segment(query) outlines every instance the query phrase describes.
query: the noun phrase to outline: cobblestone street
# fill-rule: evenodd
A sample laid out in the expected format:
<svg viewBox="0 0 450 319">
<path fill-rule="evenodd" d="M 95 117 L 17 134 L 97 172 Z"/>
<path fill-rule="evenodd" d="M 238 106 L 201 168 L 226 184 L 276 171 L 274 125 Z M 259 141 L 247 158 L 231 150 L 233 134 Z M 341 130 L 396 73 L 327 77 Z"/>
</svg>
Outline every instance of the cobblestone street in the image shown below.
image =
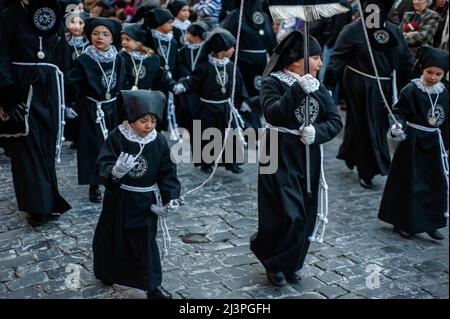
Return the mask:
<svg viewBox="0 0 450 319">
<path fill-rule="evenodd" d="M 276 289 L 269 285 L 265 277 L 264 269 L 249 250 L 249 238 L 257 229 L 257 164 L 244 164 L 244 173 L 236 176 L 220 167 L 212 181 L 198 192 L 186 198 L 187 204 L 167 219 L 173 243 L 170 254 L 163 262 L 163 286 L 177 298 L 287 298 L 314 299 L 337 298 L 347 299 L 362 298 L 449 298 L 449 264 L 448 227 L 442 230 L 446 238 L 438 243 L 425 234 L 416 235 L 410 240 L 403 239 L 393 232 L 391 227 L 376 218 L 385 178 L 375 177 L 376 190 L 365 190 L 359 186 L 356 172 L 347 170 L 343 162 L 335 159 L 341 136 L 325 145 L 325 169 L 329 190 L 329 222 L 323 244 L 312 244 L 304 269 L 300 272 L 302 279 L 299 284 Z M 62 163 L 58 165 L 58 180 L 61 192 L 73 208 L 57 220 L 37 229 L 28 226 L 24 213 L 18 212 L 8 158 L 0 153 L 0 298 L 145 298 L 144 292 L 120 286 L 105 287 L 93 276 L 91 244 L 101 205 L 88 202 L 88 186 L 77 186 L 76 167 L 76 152 L 66 145 L 63 151 Z M 207 176 L 190 164 L 180 164 L 178 173 L 185 192 L 201 183 Z M 73 287 L 67 279 L 80 270 L 79 286 Z M 366 285 L 375 273 L 379 269 L 379 286 Z"/>
</svg>

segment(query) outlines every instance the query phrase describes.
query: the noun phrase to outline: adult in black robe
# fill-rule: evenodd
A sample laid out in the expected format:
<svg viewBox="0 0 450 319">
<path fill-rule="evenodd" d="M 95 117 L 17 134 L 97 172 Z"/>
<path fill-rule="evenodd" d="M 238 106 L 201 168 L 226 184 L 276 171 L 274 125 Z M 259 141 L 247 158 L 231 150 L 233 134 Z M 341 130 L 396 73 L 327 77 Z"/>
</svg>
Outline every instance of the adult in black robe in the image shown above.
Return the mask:
<svg viewBox="0 0 450 319">
<path fill-rule="evenodd" d="M 157 184 L 164 205 L 180 196 L 180 184 L 177 178 L 176 166 L 171 160 L 169 147 L 165 138 L 154 130 L 145 137 L 138 136 L 127 121 L 112 132 L 102 147 L 97 162 L 98 174 L 106 188 L 102 211 L 95 232 L 93 241 L 94 273 L 97 278 L 108 284 L 119 284 L 144 290 L 150 292 L 156 290 L 161 285 L 162 275 L 160 256 L 156 240 L 158 216 L 151 211 L 152 204 L 157 204 L 157 200 L 153 191 L 142 190 Z M 151 112 L 160 118 L 164 104 L 164 95 L 160 92 L 150 92 L 146 91 L 147 97 L 138 104 L 132 104 L 135 114 L 144 115 Z M 135 155 L 140 154 L 134 162 L 138 163 L 126 175 L 119 179 L 115 178 L 112 173 L 113 168 L 121 152 Z M 136 116 L 127 111 L 129 119 Z M 155 93 L 159 93 L 162 98 L 155 98 Z M 124 95 L 124 100 L 127 104 L 128 98 Z M 124 92 L 143 92 L 141 90 Z"/>
<path fill-rule="evenodd" d="M 83 185 L 90 185 L 89 197 L 92 202 L 101 202 L 101 195 L 98 189 L 99 180 L 95 170 L 95 164 L 100 149 L 105 139 L 104 134 L 108 134 L 121 123 L 124 117 L 123 111 L 118 106 L 116 98 L 121 89 L 128 87 L 127 74 L 123 57 L 117 53 L 110 62 L 98 62 L 98 58 L 95 54 L 95 48 L 91 45 L 82 56 L 76 59 L 70 75 L 71 100 L 79 99 L 75 110 L 78 114 L 80 135 L 79 140 L 79 146 L 77 150 L 78 184 Z M 105 18 L 88 18 L 86 22 L 86 35 L 89 39 L 93 29 L 99 25 L 103 25 L 110 29 L 115 43 L 120 39 L 120 24 L 116 21 Z M 105 126 L 107 132 L 102 132 L 100 114 L 102 110 Z M 102 103 L 99 112 L 97 106 L 98 102 Z M 114 44 L 112 44 L 110 50 L 116 51 Z M 108 83 L 110 83 L 108 95 Z"/>
<path fill-rule="evenodd" d="M 419 125 L 427 129 L 440 129 L 444 148 L 448 153 L 449 123 L 449 97 L 448 92 L 444 85 L 440 82 L 432 86 L 425 85 L 421 78 L 416 78 L 400 92 L 400 98 L 393 110 L 397 119 L 405 129 L 406 139 L 400 143 L 396 149 L 384 191 L 379 211 L 378 218 L 393 225 L 400 235 L 428 232 L 432 238 L 443 239 L 442 235 L 435 235 L 437 229 L 445 227 L 448 219 L 443 215 L 448 211 L 448 185 L 444 175 L 442 157 L 444 153 L 440 146 L 440 140 L 438 132 L 427 132 L 422 129 L 407 124 Z M 448 71 L 448 52 L 428 47 L 424 50 L 431 51 L 427 62 L 428 66 L 443 66 L 443 70 Z M 430 99 L 436 104 L 433 111 Z"/>
<path fill-rule="evenodd" d="M 345 161 L 346 165 L 351 169 L 356 166 L 361 186 L 373 189 L 372 178 L 377 175 L 387 175 L 391 161 L 386 135 L 389 127 L 388 114 L 380 93 L 374 73 L 360 17 L 359 19 L 344 27 L 337 40 L 325 73 L 324 83 L 330 90 L 334 88 L 343 72 L 343 89 L 346 97 L 347 109 L 344 138 L 337 157 Z M 381 85 L 387 101 L 391 106 L 393 93 L 392 72 L 396 71 L 398 88 L 402 88 L 413 64 L 414 59 L 400 30 L 396 25 L 386 21 L 383 27 L 369 29 L 369 37 L 375 62 L 381 81 Z M 379 31 L 381 36 L 388 34 L 389 35 L 378 39 L 383 42 L 389 37 L 387 43 L 376 43 L 376 37 Z M 368 0 L 364 4 L 373 3 L 378 4 L 378 0 Z M 381 17 L 381 25 L 386 20 Z M 391 8 L 387 3 L 385 8 Z"/>
<path fill-rule="evenodd" d="M 277 44 L 271 21 L 267 14 L 263 12 L 262 5 L 260 0 L 253 1 L 244 1 L 244 12 L 240 34 L 238 66 L 241 71 L 246 89 L 249 97 L 259 96 L 261 84 L 261 76 L 267 64 L 268 55 L 270 55 Z M 241 113 L 245 119 L 248 126 L 257 129 L 261 127 L 260 118 L 261 113 L 259 103 L 255 105 L 249 103 L 252 108 L 251 112 L 245 112 Z M 221 24 L 223 28 L 228 30 L 237 38 L 237 34 L 239 21 L 239 8 L 229 14 Z"/>
<path fill-rule="evenodd" d="M 285 279 L 292 283 L 299 280 L 295 272 L 302 268 L 310 243 L 308 237 L 312 235 L 316 220 L 318 204 L 318 191 L 321 166 L 321 156 L 320 145 L 334 138 L 342 128 L 342 122 L 334 104 L 326 88 L 321 83 L 319 89 L 309 95 L 309 108 L 310 124 L 315 128 L 316 134 L 314 143 L 310 145 L 311 181 L 312 198 L 308 198 L 306 193 L 305 146 L 298 135 L 280 132 L 276 135 L 272 135 L 273 131 L 266 131 L 262 141 L 261 151 L 267 154 L 271 148 L 271 143 L 278 143 L 277 154 L 268 154 L 270 161 L 260 164 L 258 179 L 258 231 L 250 239 L 250 248 L 266 269 L 269 281 L 280 286 L 285 284 Z M 275 53 L 268 67 L 267 76 L 263 81 L 260 98 L 263 112 L 267 123 L 272 126 L 298 131 L 303 122 L 306 93 L 295 78 L 282 70 L 303 58 L 303 34 L 295 30 L 280 43 L 275 52 L 280 57 L 277 62 Z M 310 36 L 310 57 L 321 53 L 320 44 Z M 276 171 L 263 171 L 277 165 Z"/>
<path fill-rule="evenodd" d="M 59 4 L 55 1 L 31 1 L 26 5 L 18 1 L 2 12 L 0 23 L 0 41 L 1 45 L 0 56 L 0 104 L 5 111 L 15 109 L 18 103 L 26 103 L 31 85 L 32 95 L 28 119 L 28 136 L 10 138 L 6 141 L 11 161 L 11 167 L 15 191 L 19 210 L 23 211 L 28 213 L 28 221 L 33 225 L 38 225 L 44 222 L 53 214 L 62 214 L 71 208 L 67 201 L 59 194 L 55 166 L 55 159 L 57 138 L 61 123 L 59 99 L 58 94 L 62 88 L 57 81 L 57 69 L 66 74 L 68 71 L 69 53 L 61 25 Z M 34 23 L 31 16 L 43 13 L 51 15 L 50 9 L 53 13 L 54 19 L 47 20 L 46 24 Z M 54 66 L 44 65 L 31 65 L 38 63 L 48 63 Z M 49 9 L 38 11 L 42 6 Z M 29 65 L 20 65 L 16 63 L 29 63 Z"/>
</svg>

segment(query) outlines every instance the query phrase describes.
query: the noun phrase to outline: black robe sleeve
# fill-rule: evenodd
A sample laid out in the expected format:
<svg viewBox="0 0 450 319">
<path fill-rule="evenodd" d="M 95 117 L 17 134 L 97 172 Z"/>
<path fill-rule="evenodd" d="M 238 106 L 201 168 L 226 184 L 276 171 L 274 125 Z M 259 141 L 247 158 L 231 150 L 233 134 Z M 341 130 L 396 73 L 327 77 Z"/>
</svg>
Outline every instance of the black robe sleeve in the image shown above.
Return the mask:
<svg viewBox="0 0 450 319">
<path fill-rule="evenodd" d="M 281 97 L 279 92 L 283 92 L 280 87 L 282 84 L 278 81 L 270 77 L 264 81 L 266 82 L 262 87 L 260 96 L 261 98 L 261 105 L 266 121 L 271 124 L 277 126 L 286 126 L 295 110 L 298 106 L 298 102 L 305 98 L 306 94 L 296 81 Z"/>
<path fill-rule="evenodd" d="M 118 130 L 114 130 L 106 140 L 103 145 L 100 151 L 97 159 L 96 168 L 97 173 L 101 182 L 106 188 L 114 190 L 119 188 L 121 181 L 120 179 L 117 179 L 112 176 L 111 172 L 120 154 L 119 143 L 119 137 L 120 133 Z"/>
<path fill-rule="evenodd" d="M 324 114 L 321 118 L 320 122 L 312 124 L 316 131 L 316 135 L 315 139 L 314 144 L 322 144 L 327 142 L 334 138 L 341 130 L 343 125 L 340 116 L 336 110 L 336 107 L 333 101 L 326 88 L 321 84 L 319 91 L 319 93 L 322 97 Z"/>
<path fill-rule="evenodd" d="M 163 138 L 160 139 L 163 140 L 161 164 L 159 169 L 157 181 L 158 187 L 159 187 L 163 203 L 165 206 L 171 199 L 178 199 L 180 195 L 180 189 L 181 187 L 179 182 L 177 176 L 176 164 L 171 161 L 170 154 L 170 150 L 166 140 Z"/>
</svg>

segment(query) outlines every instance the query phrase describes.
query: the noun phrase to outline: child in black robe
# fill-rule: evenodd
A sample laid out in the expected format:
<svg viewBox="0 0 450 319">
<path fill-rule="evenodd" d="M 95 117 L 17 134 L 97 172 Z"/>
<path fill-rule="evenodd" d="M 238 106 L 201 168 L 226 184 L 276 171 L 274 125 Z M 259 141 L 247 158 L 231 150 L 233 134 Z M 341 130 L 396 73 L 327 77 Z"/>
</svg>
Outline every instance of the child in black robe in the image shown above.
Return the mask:
<svg viewBox="0 0 450 319">
<path fill-rule="evenodd" d="M 404 238 L 410 238 L 412 234 L 427 232 L 432 239 L 443 240 L 443 236 L 437 229 L 445 227 L 447 223 L 448 213 L 448 160 L 446 152 L 448 152 L 449 108 L 449 96 L 445 85 L 440 81 L 448 71 L 448 52 L 443 50 L 430 47 L 422 47 L 419 62 L 423 72 L 421 78 L 414 79 L 401 91 L 399 99 L 393 110 L 399 123 L 392 126 L 390 131 L 392 136 L 401 141 L 396 149 L 382 199 L 378 217 L 382 220 L 394 225 L 394 231 Z"/>
<path fill-rule="evenodd" d="M 187 29 L 191 23 L 189 20 L 190 12 L 190 6 L 186 1 L 182 0 L 176 0 L 169 3 L 168 8 L 171 12 L 174 17 L 173 26 L 173 32 L 174 38 L 178 45 L 180 47 L 186 44 L 186 37 Z"/>
<path fill-rule="evenodd" d="M 180 184 L 177 178 L 176 166 L 171 160 L 169 147 L 165 138 L 154 129 L 158 118 L 162 116 L 165 98 L 160 91 L 136 90 L 134 91 L 122 91 L 123 103 L 128 119 L 111 133 L 102 147 L 97 162 L 97 170 L 102 181 L 106 188 L 103 207 L 93 240 L 94 270 L 95 276 L 107 285 L 118 284 L 145 290 L 148 298 L 165 299 L 172 297 L 161 288 L 162 274 L 160 256 L 156 240 L 158 220 L 176 211 L 180 194 Z"/>
</svg>

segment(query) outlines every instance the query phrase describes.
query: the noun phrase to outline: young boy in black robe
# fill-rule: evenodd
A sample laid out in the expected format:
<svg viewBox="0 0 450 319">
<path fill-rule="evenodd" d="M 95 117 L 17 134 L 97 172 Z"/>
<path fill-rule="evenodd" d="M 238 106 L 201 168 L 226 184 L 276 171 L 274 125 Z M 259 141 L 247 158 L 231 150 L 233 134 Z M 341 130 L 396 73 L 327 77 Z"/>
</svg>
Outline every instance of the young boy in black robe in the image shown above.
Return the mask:
<svg viewBox="0 0 450 319">
<path fill-rule="evenodd" d="M 120 124 L 124 113 L 117 107 L 116 96 L 121 90 L 127 87 L 127 74 L 123 57 L 118 54 L 116 47 L 120 45 L 120 38 L 121 26 L 119 22 L 111 19 L 94 17 L 87 19 L 85 29 L 86 37 L 91 41 L 92 45 L 88 46 L 83 54 L 75 60 L 74 65 L 69 78 L 70 86 L 69 102 L 77 100 L 76 111 L 79 116 L 79 146 L 77 152 L 78 174 L 78 181 L 80 185 L 89 185 L 89 200 L 94 203 L 100 203 L 102 198 L 99 188 L 98 178 L 95 173 L 95 164 L 100 148 L 110 131 Z"/>
<path fill-rule="evenodd" d="M 97 160 L 97 170 L 102 182 L 106 188 L 103 207 L 93 240 L 94 275 L 105 284 L 118 284 L 145 290 L 148 298 L 165 299 L 172 297 L 161 288 L 162 276 L 160 257 L 156 240 L 158 219 L 176 211 L 180 194 L 180 184 L 177 178 L 176 166 L 171 160 L 169 147 L 165 138 L 155 130 L 157 119 L 161 117 L 165 102 L 164 94 L 158 91 L 137 90 L 133 91 L 122 91 L 123 106 L 128 119 L 111 133 L 102 147 Z"/>
<path fill-rule="evenodd" d="M 258 231 L 251 239 L 250 248 L 266 269 L 267 279 L 276 286 L 299 282 L 300 277 L 296 272 L 302 268 L 307 254 L 317 217 L 319 180 L 321 172 L 321 144 L 329 141 L 337 135 L 342 127 L 341 119 L 327 90 L 315 77 L 322 65 L 321 58 L 322 50 L 317 40 L 310 36 L 309 43 L 309 74 L 304 75 L 304 35 L 294 30 L 276 48 L 265 71 L 260 95 L 262 109 L 270 131 L 265 134 L 262 141 L 261 150 L 269 150 L 271 143 L 278 143 L 277 153 L 269 153 L 269 162 L 261 163 L 258 178 Z M 310 155 L 311 199 L 307 195 L 305 145 L 309 145 Z M 309 125 L 304 128 L 304 114 L 307 94 L 309 97 Z M 273 166 L 277 164 L 277 169 L 273 172 Z"/>
<path fill-rule="evenodd" d="M 124 23 L 122 27 L 121 39 L 123 48 L 120 54 L 125 60 L 129 86 L 127 89 L 135 90 L 138 89 L 147 89 L 163 91 L 167 91 L 172 88 L 177 83 L 168 76 L 167 72 L 161 66 L 160 58 L 151 48 L 147 47 L 143 44 L 146 38 L 146 31 L 142 24 L 136 23 Z"/>
<path fill-rule="evenodd" d="M 231 104 L 231 98 L 233 82 L 233 72 L 234 66 L 230 59 L 234 52 L 234 48 L 236 40 L 230 32 L 221 28 L 217 28 L 213 31 L 209 32 L 205 41 L 204 50 L 206 57 L 202 62 L 198 64 L 190 77 L 186 79 L 180 79 L 181 84 L 186 87 L 188 91 L 194 91 L 200 98 L 200 112 L 202 131 L 212 128 L 219 129 L 223 140 L 230 118 L 230 108 L 235 108 Z M 228 160 L 227 151 L 225 150 L 223 156 L 221 165 L 233 173 L 241 173 L 243 170 L 239 166 L 236 160 L 237 145 L 236 136 L 230 135 L 227 140 L 227 148 L 233 146 L 233 158 Z M 211 138 L 206 139 L 202 139 L 202 148 L 201 169 L 207 173 L 211 173 L 213 169 L 214 161 L 219 154 L 203 154 L 203 150 L 208 143 L 213 142 Z M 235 105 L 241 106 L 247 96 L 239 70 L 237 69 L 236 76 L 235 99 Z M 236 115 L 237 111 L 234 111 L 231 128 L 237 128 L 237 120 Z M 206 159 L 204 155 L 210 155 L 210 159 Z"/>
<path fill-rule="evenodd" d="M 447 89 L 441 81 L 443 77 L 448 71 L 448 61 L 449 55 L 447 51 L 429 47 L 422 47 L 419 57 L 420 66 L 423 71 L 422 77 L 414 79 L 401 91 L 399 100 L 393 111 L 399 123 L 392 126 L 389 133 L 397 139 L 401 141 L 396 149 L 382 199 L 378 217 L 382 220 L 394 225 L 394 230 L 405 238 L 410 238 L 412 234 L 427 232 L 432 239 L 443 240 L 443 236 L 437 229 L 445 227 L 447 223 L 448 213 L 448 157 L 447 159 L 449 124 L 448 118 L 449 110 L 449 97 Z"/>
<path fill-rule="evenodd" d="M 171 12 L 174 17 L 173 26 L 173 32 L 174 38 L 178 45 L 180 47 L 186 44 L 186 35 L 187 29 L 191 23 L 189 20 L 190 12 L 190 6 L 186 1 L 182 0 L 176 0 L 169 3 L 168 8 Z"/>
</svg>

